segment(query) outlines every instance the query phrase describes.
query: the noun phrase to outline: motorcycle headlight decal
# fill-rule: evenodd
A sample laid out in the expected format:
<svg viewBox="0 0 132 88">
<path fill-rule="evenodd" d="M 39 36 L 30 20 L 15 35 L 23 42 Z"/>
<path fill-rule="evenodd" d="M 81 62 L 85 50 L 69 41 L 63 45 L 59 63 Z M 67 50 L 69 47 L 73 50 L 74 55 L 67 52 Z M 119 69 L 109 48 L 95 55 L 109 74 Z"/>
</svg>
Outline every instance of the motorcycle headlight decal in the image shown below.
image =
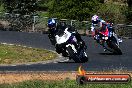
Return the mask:
<svg viewBox="0 0 132 88">
<path fill-rule="evenodd" d="M 109 37 L 105 37 L 105 40 L 109 39 L 107 38 Z"/>
</svg>

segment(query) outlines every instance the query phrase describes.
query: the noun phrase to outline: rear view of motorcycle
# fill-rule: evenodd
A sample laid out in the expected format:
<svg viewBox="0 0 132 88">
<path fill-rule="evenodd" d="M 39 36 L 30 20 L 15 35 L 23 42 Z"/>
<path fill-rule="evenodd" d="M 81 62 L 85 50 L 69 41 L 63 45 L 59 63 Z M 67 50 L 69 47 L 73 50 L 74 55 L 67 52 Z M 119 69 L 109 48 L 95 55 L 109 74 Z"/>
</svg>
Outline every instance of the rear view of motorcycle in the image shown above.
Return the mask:
<svg viewBox="0 0 132 88">
<path fill-rule="evenodd" d="M 96 30 L 94 38 L 97 42 L 98 43 L 101 45 L 107 50 L 114 53 L 114 54 L 118 55 L 122 55 L 122 52 L 119 46 L 120 42 L 117 36 L 112 27 L 111 28 L 107 28 L 106 26 L 106 30 L 102 32 L 103 31 L 98 31 L 98 29 L 94 29 Z"/>
<path fill-rule="evenodd" d="M 58 53 L 62 53 L 63 56 L 68 57 L 70 58 L 68 59 L 72 59 L 77 63 L 83 63 L 88 61 L 88 58 L 86 52 L 85 53 L 86 49 L 84 45 L 83 44 L 83 40 L 82 42 L 78 42 L 76 36 L 75 37 L 75 32 L 70 32 L 69 33 L 68 28 L 65 28 L 63 32 L 60 33 L 55 36 L 56 42 L 56 46 L 55 44 L 57 54 Z"/>
</svg>

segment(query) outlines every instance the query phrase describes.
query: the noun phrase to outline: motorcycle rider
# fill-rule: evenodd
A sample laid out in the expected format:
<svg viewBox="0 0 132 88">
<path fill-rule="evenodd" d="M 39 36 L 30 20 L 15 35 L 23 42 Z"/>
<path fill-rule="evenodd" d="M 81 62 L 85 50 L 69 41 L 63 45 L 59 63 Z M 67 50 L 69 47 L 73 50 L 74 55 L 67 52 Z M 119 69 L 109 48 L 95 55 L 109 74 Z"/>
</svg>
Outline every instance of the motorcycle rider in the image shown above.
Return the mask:
<svg viewBox="0 0 132 88">
<path fill-rule="evenodd" d="M 104 31 L 105 31 L 107 24 L 104 20 L 100 19 L 97 15 L 92 16 L 92 20 L 91 18 L 92 22 L 91 30 L 94 37 L 95 33 L 96 29 L 95 31 L 96 27 L 100 28 L 97 30 Z"/>
<path fill-rule="evenodd" d="M 48 36 L 50 40 L 52 45 L 55 45 L 56 43 L 55 36 L 57 31 L 56 26 L 57 25 L 55 19 L 51 18 L 52 19 L 48 19 L 48 26 L 49 30 L 48 28 L 49 35 Z"/>
<path fill-rule="evenodd" d="M 49 30 L 50 38 L 54 38 L 52 39 L 55 40 L 50 42 L 54 45 L 56 44 L 55 35 L 63 33 L 66 28 L 68 28 L 68 31 L 72 33 L 76 36 L 77 41 L 79 45 L 79 46 L 84 47 L 85 47 L 86 50 L 86 46 L 84 41 L 82 40 L 80 35 L 74 27 L 70 25 L 68 25 L 64 22 L 63 21 L 58 23 L 55 21 L 56 20 L 52 18 L 48 20 L 48 24 Z M 53 44 L 53 42 L 54 42 L 54 43 Z"/>
<path fill-rule="evenodd" d="M 106 22 L 103 20 L 98 17 L 100 16 L 94 15 L 93 14 L 91 21 L 92 19 L 92 27 L 91 25 L 92 36 L 93 36 L 96 41 L 97 39 L 98 44 L 100 40 L 100 37 L 98 36 L 96 36 L 96 31 L 98 31 L 98 33 L 103 34 L 101 35 L 106 35 L 106 29 L 109 29 Z M 104 50 L 105 52 L 106 50 L 106 46 L 105 48 L 104 43 L 100 44 L 103 46 Z M 96 29 L 97 29 L 98 30 L 96 30 Z M 107 34 L 107 36 L 108 36 L 108 35 Z"/>
</svg>

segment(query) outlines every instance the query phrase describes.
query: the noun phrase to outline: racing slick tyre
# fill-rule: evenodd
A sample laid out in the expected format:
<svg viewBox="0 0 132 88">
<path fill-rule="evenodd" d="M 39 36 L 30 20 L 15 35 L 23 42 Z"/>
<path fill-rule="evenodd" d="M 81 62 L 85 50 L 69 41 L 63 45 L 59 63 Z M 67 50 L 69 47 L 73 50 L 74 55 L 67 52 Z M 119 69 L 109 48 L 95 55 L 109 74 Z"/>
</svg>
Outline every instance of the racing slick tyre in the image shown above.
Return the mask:
<svg viewBox="0 0 132 88">
<path fill-rule="evenodd" d="M 113 53 L 118 55 L 122 55 L 122 52 L 118 47 L 115 42 L 111 41 L 111 45 L 114 50 L 114 52 Z"/>
<path fill-rule="evenodd" d="M 76 52 L 75 54 L 71 46 L 69 46 L 68 45 L 67 50 L 69 54 L 69 58 L 71 58 L 77 63 L 82 63 L 86 62 L 86 60 L 82 60 L 87 58 L 79 58 Z"/>
<path fill-rule="evenodd" d="M 86 52 L 83 52 L 83 56 L 81 60 L 82 63 L 83 61 L 83 63 L 88 61 L 88 56 L 87 58 Z"/>
</svg>

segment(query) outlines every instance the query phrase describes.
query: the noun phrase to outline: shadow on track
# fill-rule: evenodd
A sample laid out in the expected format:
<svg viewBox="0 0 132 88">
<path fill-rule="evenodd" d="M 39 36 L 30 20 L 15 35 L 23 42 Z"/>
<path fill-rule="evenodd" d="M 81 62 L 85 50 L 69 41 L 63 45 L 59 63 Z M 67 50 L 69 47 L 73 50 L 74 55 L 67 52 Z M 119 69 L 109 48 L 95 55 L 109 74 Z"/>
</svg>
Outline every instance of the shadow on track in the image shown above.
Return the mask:
<svg viewBox="0 0 132 88">
<path fill-rule="evenodd" d="M 120 54 L 110 53 L 105 52 L 103 53 L 98 53 L 101 55 L 118 55 Z"/>
<path fill-rule="evenodd" d="M 68 60 L 70 61 L 65 61 L 61 62 L 61 61 L 57 63 L 76 63 L 74 61 Z"/>
</svg>

